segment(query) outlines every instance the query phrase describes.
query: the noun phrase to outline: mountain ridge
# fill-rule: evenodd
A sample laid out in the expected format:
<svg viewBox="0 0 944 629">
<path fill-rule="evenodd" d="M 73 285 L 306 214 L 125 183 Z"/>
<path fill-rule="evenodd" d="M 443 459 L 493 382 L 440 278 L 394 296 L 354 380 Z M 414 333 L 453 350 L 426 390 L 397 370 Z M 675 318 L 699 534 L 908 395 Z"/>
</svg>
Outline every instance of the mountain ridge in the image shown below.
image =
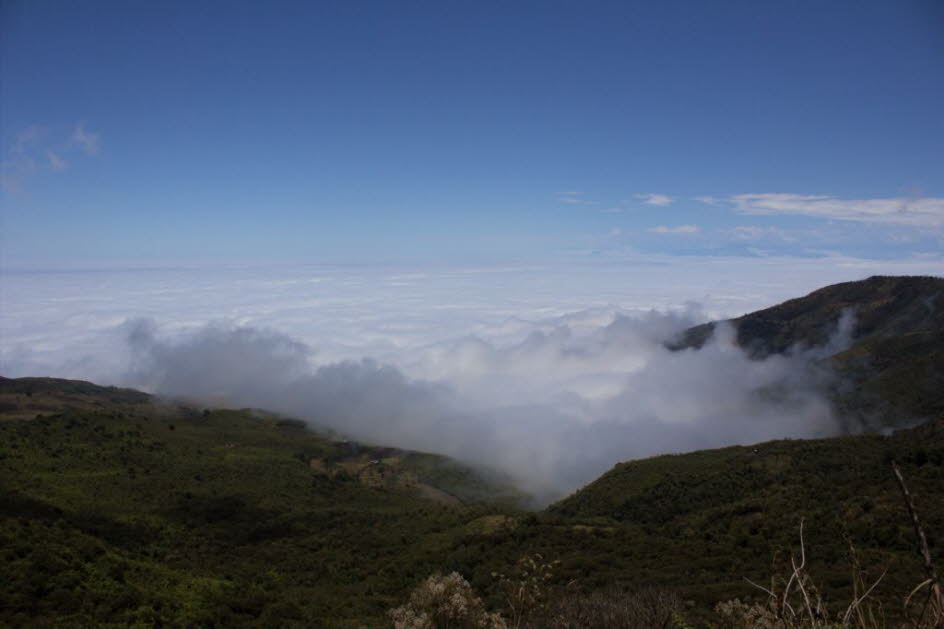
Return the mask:
<svg viewBox="0 0 944 629">
<path fill-rule="evenodd" d="M 944 278 L 929 276 L 873 276 L 864 280 L 835 284 L 818 289 L 807 295 L 721 322 L 710 322 L 689 328 L 667 343 L 668 348 L 678 351 L 697 349 L 704 345 L 722 323 L 734 329 L 735 342 L 753 358 L 762 359 L 772 354 L 784 354 L 800 348 L 825 347 L 833 336 L 844 313 L 849 313 L 855 318 L 849 330 L 849 345 L 822 358 L 840 379 L 829 391 L 837 411 L 848 429 L 869 430 L 904 427 L 944 414 Z"/>
</svg>

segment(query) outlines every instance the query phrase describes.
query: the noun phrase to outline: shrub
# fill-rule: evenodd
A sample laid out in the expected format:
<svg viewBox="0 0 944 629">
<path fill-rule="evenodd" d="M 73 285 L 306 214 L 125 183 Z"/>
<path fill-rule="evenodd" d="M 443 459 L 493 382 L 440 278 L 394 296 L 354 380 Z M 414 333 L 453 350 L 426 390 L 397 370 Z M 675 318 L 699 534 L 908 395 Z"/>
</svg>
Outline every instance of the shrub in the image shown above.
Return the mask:
<svg viewBox="0 0 944 629">
<path fill-rule="evenodd" d="M 602 629 L 634 629 L 642 627 L 667 628 L 685 626 L 680 614 L 681 600 L 673 593 L 653 588 L 649 588 L 634 592 L 625 592 L 613 589 L 588 593 L 568 593 L 550 605 L 547 622 L 542 625 L 568 629 L 591 627 Z"/>
<path fill-rule="evenodd" d="M 392 610 L 388 613 L 396 629 L 506 629 L 507 625 L 500 615 L 487 612 L 482 602 L 465 579 L 454 571 L 446 576 L 437 573 L 428 578 L 412 592 L 408 603 Z"/>
</svg>

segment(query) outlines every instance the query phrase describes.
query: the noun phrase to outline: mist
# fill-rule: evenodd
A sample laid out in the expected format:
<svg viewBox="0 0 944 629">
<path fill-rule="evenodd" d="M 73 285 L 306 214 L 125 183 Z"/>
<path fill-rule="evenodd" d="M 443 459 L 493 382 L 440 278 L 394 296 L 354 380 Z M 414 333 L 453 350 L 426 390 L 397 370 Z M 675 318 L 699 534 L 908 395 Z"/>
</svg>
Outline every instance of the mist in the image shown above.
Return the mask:
<svg viewBox="0 0 944 629">
<path fill-rule="evenodd" d="M 841 429 L 823 392 L 833 377 L 819 362 L 824 348 L 797 348 L 785 354 L 754 361 L 735 345 L 731 328 L 718 326 L 713 337 L 700 349 L 669 351 L 664 343 L 705 316 L 692 305 L 680 310 L 627 313 L 609 310 L 588 310 L 535 322 L 509 319 L 505 336 L 496 332 L 487 339 L 475 334 L 427 345 L 396 366 L 369 358 L 319 363 L 317 348 L 270 329 L 219 322 L 164 333 L 151 319 L 135 319 L 118 327 L 129 354 L 126 372 L 113 378 L 120 383 L 162 395 L 213 405 L 261 408 L 289 415 L 362 441 L 445 454 L 464 462 L 504 472 L 541 504 L 554 500 L 589 482 L 617 462 L 654 455 L 783 438 L 807 438 L 837 435 Z M 847 343 L 852 313 L 846 313 L 839 322 L 828 350 L 835 351 Z"/>
</svg>

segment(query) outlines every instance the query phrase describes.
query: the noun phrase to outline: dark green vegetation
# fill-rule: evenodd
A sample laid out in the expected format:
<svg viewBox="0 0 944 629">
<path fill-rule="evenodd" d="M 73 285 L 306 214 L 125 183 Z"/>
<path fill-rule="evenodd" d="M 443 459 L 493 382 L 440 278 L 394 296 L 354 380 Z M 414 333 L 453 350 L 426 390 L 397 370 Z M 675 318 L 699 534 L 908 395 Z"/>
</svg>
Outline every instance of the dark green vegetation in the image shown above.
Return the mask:
<svg viewBox="0 0 944 629">
<path fill-rule="evenodd" d="M 690 625 L 708 620 L 714 603 L 733 598 L 761 600 L 766 597 L 744 579 L 767 585 L 771 574 L 785 574 L 804 519 L 809 572 L 833 606 L 848 604 L 852 577 L 851 545 L 860 569 L 873 578 L 889 570 L 874 594 L 891 621 L 900 616 L 903 599 L 924 577 L 910 520 L 889 464 L 897 460 L 914 494 L 934 557 L 940 562 L 944 545 L 944 413 L 921 426 L 887 436 L 865 435 L 810 441 L 785 441 L 660 457 L 621 464 L 584 489 L 539 513 L 513 507 L 520 496 L 506 485 L 439 456 L 354 443 L 309 431 L 302 423 L 258 411 L 204 410 L 159 401 L 142 393 L 72 381 L 26 378 L 0 381 L 0 560 L 6 571 L 0 585 L 0 625 L 61 626 L 385 626 L 387 610 L 403 603 L 412 589 L 433 573 L 460 572 L 482 596 L 488 609 L 501 611 L 505 600 L 497 573 L 513 574 L 518 558 L 539 554 L 548 561 L 560 560 L 548 585 L 578 597 L 580 592 L 663 591 L 688 603 L 683 612 Z M 904 418 L 924 417 L 941 409 L 941 373 L 942 323 L 935 304 L 943 281 L 931 278 L 874 278 L 852 285 L 839 285 L 738 320 L 738 339 L 758 355 L 829 338 L 843 309 L 853 305 L 858 314 L 852 347 L 827 359 L 854 379 L 852 388 L 837 392 L 837 400 L 858 413 L 878 398 L 883 414 L 900 408 Z M 694 328 L 685 339 L 689 346 L 704 342 L 707 328 Z"/>
<path fill-rule="evenodd" d="M 840 377 L 832 393 L 838 409 L 851 424 L 874 428 L 886 426 L 899 427 L 944 415 L 944 279 L 935 277 L 890 277 L 876 276 L 862 281 L 842 283 L 820 289 L 804 297 L 791 300 L 729 321 L 736 331 L 737 342 L 755 357 L 787 352 L 792 348 L 824 346 L 835 332 L 842 313 L 848 310 L 854 317 L 850 346 L 825 359 Z M 709 323 L 689 329 L 670 346 L 675 349 L 698 348 L 708 340 L 717 324 Z"/>
<path fill-rule="evenodd" d="M 492 572 L 509 572 L 516 559 L 535 552 L 561 561 L 553 583 L 583 589 L 664 587 L 695 603 L 687 613 L 695 622 L 719 599 L 761 597 L 743 578 L 763 583 L 796 545 L 799 519 L 804 517 L 811 567 L 829 601 L 848 600 L 851 571 L 846 540 L 853 542 L 868 573 L 890 572 L 875 593 L 895 615 L 903 595 L 922 579 L 913 532 L 888 463 L 896 458 L 915 492 L 934 552 L 939 557 L 944 529 L 944 421 L 888 436 L 861 436 L 815 441 L 784 441 L 622 463 L 582 491 L 539 514 L 491 504 L 461 503 L 455 495 L 480 495 L 488 486 L 454 463 L 437 466 L 438 457 L 330 441 L 288 421 L 249 411 L 201 411 L 155 404 L 145 397 L 103 387 L 97 403 L 92 384 L 45 380 L 47 386 L 84 387 L 88 408 L 0 422 L 0 547 L 7 577 L 0 587 L 0 624 L 131 624 L 256 625 L 383 625 L 385 610 L 402 602 L 411 588 L 434 571 L 460 571 L 496 610 L 502 603 Z M 49 391 L 26 398 L 22 381 L 2 380 L 2 399 L 21 413 L 31 399 L 53 400 Z"/>
<path fill-rule="evenodd" d="M 204 411 L 162 404 L 141 393 L 44 378 L 0 381 L 4 420 L 0 422 L 0 549 L 6 577 L 0 584 L 0 625 L 103 624 L 151 623 L 240 625 L 377 623 L 412 585 L 440 567 L 457 540 L 482 527 L 480 516 L 508 511 L 502 506 L 463 505 L 459 499 L 489 494 L 510 501 L 516 496 L 507 487 L 485 483 L 469 470 L 438 456 L 329 440 L 306 430 L 297 422 L 249 411 Z M 36 415 L 35 407 L 62 411 Z M 33 409 L 34 420 L 16 419 Z"/>
<path fill-rule="evenodd" d="M 913 531 L 902 496 L 889 466 L 896 459 L 906 476 L 929 536 L 932 553 L 939 557 L 944 547 L 944 419 L 888 436 L 855 436 L 810 441 L 792 440 L 659 457 L 620 464 L 601 478 L 547 510 L 549 514 L 572 520 L 626 525 L 644 534 L 650 582 L 681 585 L 685 596 L 707 602 L 751 594 L 742 577 L 767 585 L 771 573 L 788 574 L 789 549 L 797 550 L 799 522 L 803 518 L 811 572 L 825 590 L 827 600 L 848 602 L 851 577 L 850 544 L 856 548 L 861 565 L 875 578 L 887 567 L 889 572 L 876 592 L 892 614 L 900 610 L 903 597 L 924 578 Z"/>
</svg>

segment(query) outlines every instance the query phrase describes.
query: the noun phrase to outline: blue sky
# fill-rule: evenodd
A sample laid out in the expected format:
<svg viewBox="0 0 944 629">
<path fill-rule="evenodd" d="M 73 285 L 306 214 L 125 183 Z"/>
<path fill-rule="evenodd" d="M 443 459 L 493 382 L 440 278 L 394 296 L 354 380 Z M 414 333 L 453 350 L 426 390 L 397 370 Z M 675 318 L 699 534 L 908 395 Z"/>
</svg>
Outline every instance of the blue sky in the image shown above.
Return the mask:
<svg viewBox="0 0 944 629">
<path fill-rule="evenodd" d="M 2 7 L 0 122 L 2 126 L 2 262 L 10 268 L 97 265 L 307 262 L 362 263 L 388 262 L 469 263 L 649 255 L 846 256 L 875 259 L 939 258 L 944 245 L 944 5 L 936 1 L 866 2 L 368 2 L 65 2 L 4 0 Z"/>
<path fill-rule="evenodd" d="M 775 438 L 832 435 L 829 407 L 806 389 L 812 369 L 790 360 L 751 361 L 722 340 L 703 351 L 668 355 L 661 341 L 691 323 L 749 312 L 831 283 L 879 274 L 944 274 L 944 3 L 934 0 L 517 2 L 0 0 L 0 373 L 71 377 L 196 398 L 230 392 L 229 402 L 314 418 L 358 439 L 454 454 L 508 470 L 526 486 L 546 493 L 569 490 L 625 458 Z M 787 413 L 755 392 L 785 383 L 802 398 Z M 345 385 L 325 392 L 319 369 Z M 285 391 L 315 392 L 296 400 Z"/>
</svg>

